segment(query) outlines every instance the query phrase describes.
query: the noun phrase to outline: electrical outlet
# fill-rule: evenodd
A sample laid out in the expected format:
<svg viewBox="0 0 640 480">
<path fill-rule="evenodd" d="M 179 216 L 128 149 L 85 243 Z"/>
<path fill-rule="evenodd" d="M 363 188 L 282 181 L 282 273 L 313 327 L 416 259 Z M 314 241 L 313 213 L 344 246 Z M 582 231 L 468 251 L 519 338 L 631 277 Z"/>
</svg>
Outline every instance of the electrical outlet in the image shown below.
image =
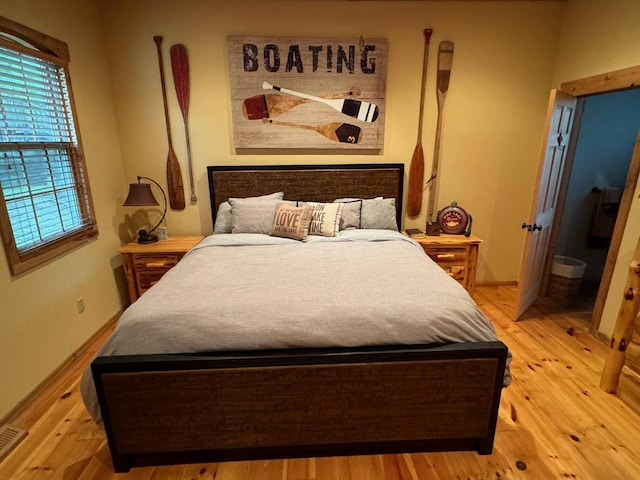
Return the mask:
<svg viewBox="0 0 640 480">
<path fill-rule="evenodd" d="M 85 307 L 84 298 L 82 297 L 80 297 L 76 299 L 76 305 L 78 313 L 81 313 L 85 311 Z"/>
</svg>

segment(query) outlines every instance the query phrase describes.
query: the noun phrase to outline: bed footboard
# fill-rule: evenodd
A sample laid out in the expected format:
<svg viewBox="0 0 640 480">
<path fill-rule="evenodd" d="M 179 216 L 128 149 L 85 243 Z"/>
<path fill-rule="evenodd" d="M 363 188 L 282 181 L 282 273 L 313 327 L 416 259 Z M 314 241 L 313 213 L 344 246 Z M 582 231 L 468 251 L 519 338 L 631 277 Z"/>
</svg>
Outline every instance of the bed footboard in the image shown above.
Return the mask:
<svg viewBox="0 0 640 480">
<path fill-rule="evenodd" d="M 122 473 L 136 466 L 237 460 L 430 451 L 474 450 L 488 455 L 492 450 L 507 352 L 506 346 L 500 342 L 454 344 L 443 346 L 395 346 L 342 349 L 318 349 L 251 352 L 226 352 L 207 355 L 161 355 L 98 357 L 91 365 L 115 470 Z"/>
</svg>

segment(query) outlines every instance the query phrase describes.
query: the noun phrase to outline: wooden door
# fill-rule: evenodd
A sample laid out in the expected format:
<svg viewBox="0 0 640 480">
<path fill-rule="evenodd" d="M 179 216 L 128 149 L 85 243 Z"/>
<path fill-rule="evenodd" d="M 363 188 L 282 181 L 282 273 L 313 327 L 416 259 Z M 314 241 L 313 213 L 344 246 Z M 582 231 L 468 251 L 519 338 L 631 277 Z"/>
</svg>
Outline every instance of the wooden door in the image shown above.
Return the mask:
<svg viewBox="0 0 640 480">
<path fill-rule="evenodd" d="M 577 98 L 558 90 L 552 90 L 550 97 L 545 126 L 545 134 L 546 142 L 542 148 L 538 170 L 534 197 L 528 222 L 523 223 L 523 230 L 526 235 L 525 245 L 518 283 L 517 298 L 512 319 L 517 320 L 539 295 L 554 217 L 556 212 L 560 184 L 566 161 L 568 144 L 575 115 Z"/>
</svg>

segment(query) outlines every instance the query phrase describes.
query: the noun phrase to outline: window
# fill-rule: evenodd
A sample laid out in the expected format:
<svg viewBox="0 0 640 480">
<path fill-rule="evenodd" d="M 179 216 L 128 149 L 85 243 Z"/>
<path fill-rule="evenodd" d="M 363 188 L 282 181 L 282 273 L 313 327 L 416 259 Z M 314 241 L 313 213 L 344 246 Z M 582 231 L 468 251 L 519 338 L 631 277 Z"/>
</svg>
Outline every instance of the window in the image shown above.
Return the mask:
<svg viewBox="0 0 640 480">
<path fill-rule="evenodd" d="M 17 275 L 72 249 L 98 236 L 82 151 L 78 135 L 68 71 L 69 54 L 66 44 L 0 16 L 0 232 L 12 274 Z"/>
</svg>

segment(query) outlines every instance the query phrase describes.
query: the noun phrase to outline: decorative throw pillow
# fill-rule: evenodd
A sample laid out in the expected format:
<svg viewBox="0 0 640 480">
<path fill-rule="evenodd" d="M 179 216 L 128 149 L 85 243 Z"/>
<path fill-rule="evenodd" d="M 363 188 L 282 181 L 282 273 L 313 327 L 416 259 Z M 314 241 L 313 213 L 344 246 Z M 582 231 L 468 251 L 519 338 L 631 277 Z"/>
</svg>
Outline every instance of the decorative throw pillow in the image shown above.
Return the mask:
<svg viewBox="0 0 640 480">
<path fill-rule="evenodd" d="M 230 198 L 229 202 L 231 206 L 232 222 L 232 233 L 250 233 L 269 234 L 273 222 L 277 204 L 282 202 L 295 205 L 291 202 L 275 199 L 269 199 L 251 200 L 234 198 Z"/>
<path fill-rule="evenodd" d="M 309 226 L 309 235 L 314 235 L 331 237 L 335 237 L 339 230 L 341 215 L 344 207 L 344 203 L 326 203 L 308 202 L 307 205 L 313 206 L 313 214 L 311 222 Z"/>
<path fill-rule="evenodd" d="M 309 226 L 314 208 L 309 205 L 297 207 L 283 202 L 277 204 L 274 217 L 270 231 L 270 235 L 279 237 L 283 237 L 298 240 L 304 240 L 308 235 Z"/>
<path fill-rule="evenodd" d="M 232 221 L 231 206 L 229 202 L 225 201 L 220 204 L 216 215 L 213 233 L 215 234 L 222 233 L 232 233 Z M 276 192 L 271 194 L 262 196 L 244 198 L 246 200 L 283 199 L 285 194 L 282 192 Z"/>
<path fill-rule="evenodd" d="M 395 198 L 386 198 L 379 197 L 372 199 L 362 199 L 361 220 L 361 229 L 386 229 L 398 231 L 395 202 Z M 344 198 L 340 199 L 336 199 L 335 202 L 349 202 L 357 199 L 349 198 Z"/>
<path fill-rule="evenodd" d="M 395 200 L 394 198 L 376 198 L 363 200 L 361 219 L 362 228 L 375 229 L 385 229 L 398 231 Z"/>
<path fill-rule="evenodd" d="M 355 200 L 340 202 L 344 205 L 341 216 L 339 230 L 354 229 L 361 229 L 361 218 L 362 200 L 360 199 Z M 337 201 L 333 203 L 338 203 Z"/>
</svg>

